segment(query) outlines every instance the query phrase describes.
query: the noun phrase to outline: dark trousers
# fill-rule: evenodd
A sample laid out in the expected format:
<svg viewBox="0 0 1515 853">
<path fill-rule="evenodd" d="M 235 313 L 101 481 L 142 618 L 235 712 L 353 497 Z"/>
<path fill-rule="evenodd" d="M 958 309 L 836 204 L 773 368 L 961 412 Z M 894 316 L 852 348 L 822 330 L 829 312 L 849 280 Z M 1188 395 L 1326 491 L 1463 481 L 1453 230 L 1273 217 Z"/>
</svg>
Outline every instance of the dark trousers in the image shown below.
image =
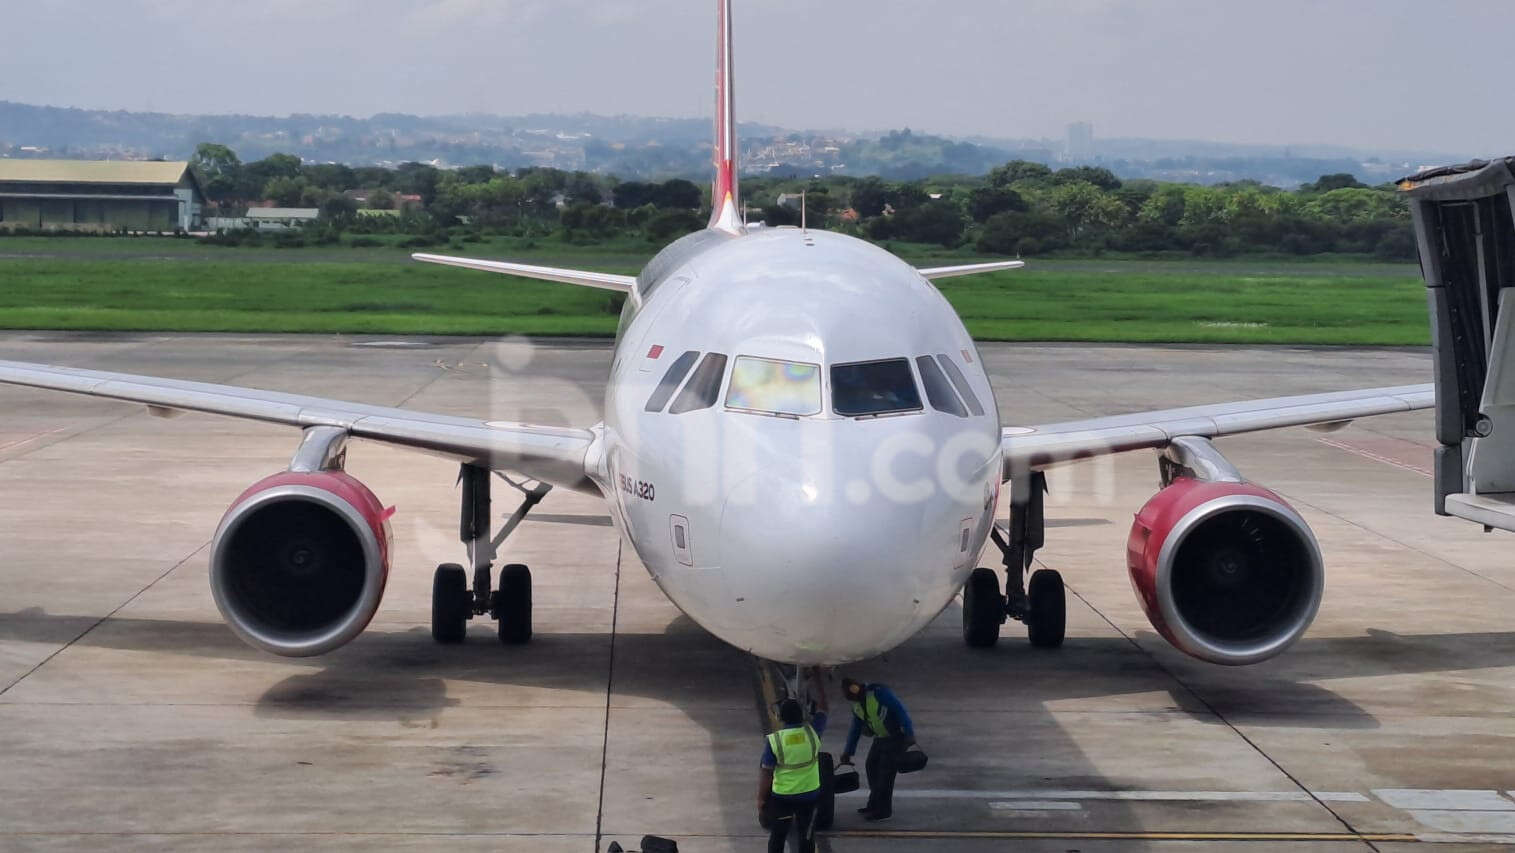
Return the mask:
<svg viewBox="0 0 1515 853">
<path fill-rule="evenodd" d="M 815 801 L 789 801 L 775 797 L 769 802 L 768 811 L 770 826 L 768 853 L 784 853 L 785 841 L 792 835 L 794 842 L 791 849 L 799 853 L 815 853 L 814 830 Z"/>
<path fill-rule="evenodd" d="M 869 790 L 867 808 L 880 816 L 892 814 L 892 799 L 898 768 L 898 760 L 906 748 L 903 736 L 872 739 L 865 765 L 865 769 Z"/>
</svg>

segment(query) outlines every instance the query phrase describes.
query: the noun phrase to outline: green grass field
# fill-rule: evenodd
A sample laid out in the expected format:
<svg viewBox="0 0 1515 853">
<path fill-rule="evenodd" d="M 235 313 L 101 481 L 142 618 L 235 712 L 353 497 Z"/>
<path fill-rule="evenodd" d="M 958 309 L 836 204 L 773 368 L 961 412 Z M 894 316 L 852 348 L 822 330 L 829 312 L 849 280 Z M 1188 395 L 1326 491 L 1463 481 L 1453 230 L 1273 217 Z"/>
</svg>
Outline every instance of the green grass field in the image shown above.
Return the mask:
<svg viewBox="0 0 1515 853">
<path fill-rule="evenodd" d="M 222 248 L 169 238 L 0 238 L 0 329 L 466 334 L 611 335 L 618 321 L 608 292 L 416 264 L 398 247 Z M 1424 292 L 1416 267 L 1343 260 L 1031 260 L 1026 270 L 945 280 L 938 283 L 976 338 L 988 340 L 1419 345 L 1429 343 Z M 635 273 L 655 247 L 633 242 L 594 246 L 499 238 L 436 251 Z M 967 256 L 927 247 L 894 246 L 908 260 L 946 264 Z"/>
</svg>

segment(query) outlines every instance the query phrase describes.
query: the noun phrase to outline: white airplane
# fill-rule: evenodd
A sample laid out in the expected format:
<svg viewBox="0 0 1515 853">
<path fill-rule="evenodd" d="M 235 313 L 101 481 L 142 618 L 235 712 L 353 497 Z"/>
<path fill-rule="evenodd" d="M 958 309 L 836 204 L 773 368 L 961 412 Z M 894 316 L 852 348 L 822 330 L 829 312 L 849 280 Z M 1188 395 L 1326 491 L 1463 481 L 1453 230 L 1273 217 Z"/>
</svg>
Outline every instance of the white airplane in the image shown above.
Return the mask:
<svg viewBox="0 0 1515 853">
<path fill-rule="evenodd" d="M 1432 406 L 1432 385 L 1372 389 L 1185 408 L 1033 426 L 1002 427 L 994 394 L 970 335 L 931 280 L 1022 266 L 1019 261 L 917 269 L 861 239 L 805 228 L 747 226 L 740 212 L 729 0 L 719 0 L 714 207 L 709 227 L 666 246 L 637 276 L 418 254 L 418 260 L 626 293 L 601 422 L 576 429 L 469 419 L 236 387 L 18 362 L 0 362 L 0 381 L 146 404 L 152 412 L 202 412 L 290 425 L 304 431 L 288 469 L 256 483 L 233 502 L 215 534 L 209 570 L 214 598 L 228 624 L 252 646 L 283 655 L 321 655 L 358 637 L 379 606 L 390 564 L 389 510 L 343 467 L 348 438 L 426 451 L 462 464 L 462 535 L 472 573 L 457 563 L 435 569 L 431 628 L 437 642 L 460 642 L 472 616 L 493 616 L 506 643 L 531 637 L 531 574 L 524 565 L 505 565 L 491 584 L 496 549 L 552 486 L 603 496 L 619 529 L 671 602 L 714 635 L 761 658 L 788 664 L 840 664 L 883 653 L 908 639 L 962 593 L 964 637 L 969 646 L 992 645 L 1008 618 L 1023 621 L 1035 646 L 1057 646 L 1064 635 L 1064 590 L 1057 571 L 1028 572 L 1043 537 L 1041 497 L 1047 467 L 1104 454 L 1157 449 L 1164 487 L 1137 515 L 1126 554 L 1133 584 L 1154 626 L 1180 650 L 1218 664 L 1248 664 L 1279 654 L 1307 629 L 1320 603 L 1324 567 L 1315 538 L 1301 517 L 1274 493 L 1245 481 L 1209 441 L 1216 436 L 1301 425 L 1337 426 L 1350 419 Z M 497 534 L 492 530 L 489 488 L 495 472 L 520 474 L 523 504 Z M 977 559 L 991 537 L 1004 555 L 1005 585 Z M 1009 522 L 996 525 L 1002 483 L 1011 483 Z"/>
</svg>

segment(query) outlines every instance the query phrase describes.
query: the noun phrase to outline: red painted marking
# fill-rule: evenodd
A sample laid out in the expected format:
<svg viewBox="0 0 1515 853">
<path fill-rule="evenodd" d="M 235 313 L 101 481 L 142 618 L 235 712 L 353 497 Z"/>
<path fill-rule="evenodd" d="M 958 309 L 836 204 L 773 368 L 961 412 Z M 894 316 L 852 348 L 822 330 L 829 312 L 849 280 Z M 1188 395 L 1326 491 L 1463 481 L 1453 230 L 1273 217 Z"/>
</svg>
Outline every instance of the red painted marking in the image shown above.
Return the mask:
<svg viewBox="0 0 1515 853">
<path fill-rule="evenodd" d="M 0 451 L 7 450 L 13 448 L 65 431 L 67 427 L 60 427 L 17 440 L 0 446 Z"/>
<path fill-rule="evenodd" d="M 1421 474 L 1431 478 L 1435 474 L 1425 463 L 1426 458 L 1431 455 L 1430 449 L 1402 439 L 1382 438 L 1356 440 L 1319 438 L 1320 443 L 1369 459 Z"/>
<path fill-rule="evenodd" d="M 652 359 L 658 359 L 665 348 L 661 345 L 654 344 L 650 348 L 647 354 L 647 358 Z"/>
<path fill-rule="evenodd" d="M 966 349 L 962 349 L 961 352 L 966 362 L 970 364 L 974 362 L 970 350 Z"/>
</svg>

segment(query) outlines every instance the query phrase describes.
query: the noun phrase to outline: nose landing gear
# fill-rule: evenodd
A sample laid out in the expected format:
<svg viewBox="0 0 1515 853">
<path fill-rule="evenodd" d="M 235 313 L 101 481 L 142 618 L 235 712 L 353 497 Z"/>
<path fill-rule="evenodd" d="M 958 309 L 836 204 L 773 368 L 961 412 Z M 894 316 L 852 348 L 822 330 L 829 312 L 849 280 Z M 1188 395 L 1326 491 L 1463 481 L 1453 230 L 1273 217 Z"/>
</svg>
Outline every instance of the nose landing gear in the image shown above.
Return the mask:
<svg viewBox="0 0 1515 853">
<path fill-rule="evenodd" d="M 760 718 L 760 727 L 764 734 L 779 730 L 783 725 L 776 715 L 780 700 L 793 697 L 801 703 L 807 720 L 813 720 L 818 711 L 830 713 L 825 691 L 825 675 L 821 667 L 790 666 L 754 657 L 754 691 Z M 816 759 L 821 783 L 816 802 L 813 825 L 814 829 L 822 831 L 831 829 L 834 824 L 836 794 L 856 790 L 856 773 L 851 776 L 852 786 L 837 790 L 835 758 L 828 752 L 819 752 Z M 760 813 L 759 822 L 763 829 L 769 829 L 766 813 Z M 847 724 L 844 718 L 834 723 L 838 727 Z"/>
<path fill-rule="evenodd" d="M 1001 596 L 997 577 L 991 569 L 979 567 L 973 571 L 963 593 L 963 637 L 968 647 L 994 647 L 1006 618 L 1022 621 L 1026 625 L 1031 645 L 1040 648 L 1055 648 L 1062 644 L 1065 634 L 1066 611 L 1065 588 L 1059 572 L 1047 568 L 1031 572 L 1028 586 L 1026 576 L 1032 565 L 1035 551 L 1044 544 L 1044 513 L 1045 475 L 1040 472 L 1030 472 L 1011 480 L 1011 507 L 1009 524 L 1002 530 L 998 523 L 990 536 L 1003 553 L 1006 578 L 1005 594 Z"/>
<path fill-rule="evenodd" d="M 530 569 L 522 563 L 507 564 L 501 568 L 498 588 L 491 592 L 491 565 L 499 547 L 551 488 L 547 483 L 537 483 L 529 487 L 500 475 L 503 480 L 522 493 L 522 503 L 494 537 L 490 537 L 490 470 L 466 464 L 461 467 L 459 480 L 462 486 L 460 538 L 467 546 L 473 570 L 473 582 L 470 590 L 464 566 L 453 563 L 439 565 L 434 573 L 431 628 L 434 641 L 445 644 L 461 643 L 466 637 L 467 621 L 475 616 L 488 615 L 497 620 L 499 639 L 506 644 L 525 644 L 532 637 L 532 586 Z"/>
</svg>

